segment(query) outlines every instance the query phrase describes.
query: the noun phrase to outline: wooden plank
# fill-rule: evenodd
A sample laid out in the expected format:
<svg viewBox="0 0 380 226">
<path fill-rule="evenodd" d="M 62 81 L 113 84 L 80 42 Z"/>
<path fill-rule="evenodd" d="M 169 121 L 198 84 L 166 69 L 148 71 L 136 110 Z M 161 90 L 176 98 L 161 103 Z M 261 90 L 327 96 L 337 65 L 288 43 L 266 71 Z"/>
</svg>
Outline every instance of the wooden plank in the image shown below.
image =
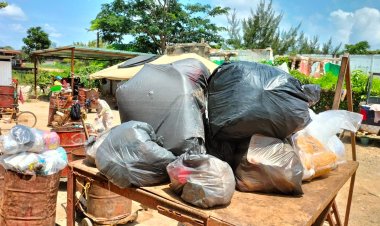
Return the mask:
<svg viewBox="0 0 380 226">
<path fill-rule="evenodd" d="M 150 208 L 157 208 L 158 205 L 171 209 L 190 217 L 200 220 L 206 221 L 211 218 L 217 219 L 218 221 L 236 225 L 310 225 L 314 223 L 322 212 L 332 201 L 340 189 L 356 170 L 359 163 L 350 161 L 339 166 L 337 170 L 332 171 L 327 177 L 315 180 L 309 183 L 303 184 L 304 195 L 299 197 L 269 194 L 247 193 L 236 191 L 229 205 L 206 210 L 191 206 L 183 202 L 180 197 L 172 192 L 168 184 L 158 186 L 121 189 L 109 182 L 99 172 L 96 168 L 83 164 L 83 160 L 79 160 L 71 163 L 70 164 L 76 172 L 80 172 L 85 173 L 93 179 L 103 184 L 103 186 L 119 194 L 124 195 L 131 199 L 141 203 L 147 203 Z"/>
<path fill-rule="evenodd" d="M 342 58 L 341 66 L 336 89 L 334 97 L 333 105 L 332 109 L 335 110 L 339 109 L 341 94 L 342 89 L 343 85 L 343 82 L 345 78 L 348 64 L 349 64 L 348 54 L 344 54 L 344 55 Z"/>
</svg>

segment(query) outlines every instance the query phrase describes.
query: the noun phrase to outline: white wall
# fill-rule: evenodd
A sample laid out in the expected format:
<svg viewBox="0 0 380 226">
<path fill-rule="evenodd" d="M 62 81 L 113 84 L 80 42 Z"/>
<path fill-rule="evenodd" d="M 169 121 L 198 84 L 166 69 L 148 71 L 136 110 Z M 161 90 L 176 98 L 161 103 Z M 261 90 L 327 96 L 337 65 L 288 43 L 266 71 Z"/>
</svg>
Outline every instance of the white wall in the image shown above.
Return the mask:
<svg viewBox="0 0 380 226">
<path fill-rule="evenodd" d="M 0 61 L 0 85 L 3 86 L 8 86 L 12 85 L 12 70 L 11 61 Z"/>
</svg>

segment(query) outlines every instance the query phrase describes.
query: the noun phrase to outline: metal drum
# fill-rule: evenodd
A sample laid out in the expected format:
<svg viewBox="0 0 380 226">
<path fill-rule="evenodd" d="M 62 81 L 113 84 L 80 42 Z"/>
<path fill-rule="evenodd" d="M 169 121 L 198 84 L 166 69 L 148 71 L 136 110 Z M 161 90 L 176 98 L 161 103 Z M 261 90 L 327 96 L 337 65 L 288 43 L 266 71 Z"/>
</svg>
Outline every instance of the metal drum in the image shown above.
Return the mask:
<svg viewBox="0 0 380 226">
<path fill-rule="evenodd" d="M 86 140 L 86 137 L 83 129 L 81 128 L 57 128 L 53 130 L 57 133 L 60 138 L 60 146 L 63 147 L 66 151 L 68 159 L 69 162 L 80 159 L 84 159 L 85 157 L 85 149 L 84 144 Z M 68 171 L 68 167 L 66 167 L 61 173 L 61 177 L 67 177 Z"/>
<path fill-rule="evenodd" d="M 0 214 L 0 225 L 19 226 L 54 226 L 55 223 L 57 196 L 59 187 L 60 177 L 59 173 L 48 176 L 31 176 L 20 174 L 10 171 L 6 171 L 4 178 L 3 202 L 2 202 Z"/>
<path fill-rule="evenodd" d="M 3 166 L 0 165 L 0 208 L 1 206 L 2 200 L 4 188 L 4 182 L 5 168 L 4 170 Z"/>
<path fill-rule="evenodd" d="M 101 225 L 113 225 L 118 223 L 122 223 L 131 213 L 132 205 L 132 201 L 124 197 L 118 195 L 108 190 L 98 186 L 92 183 L 88 191 L 87 206 L 87 213 L 94 222 Z"/>
</svg>

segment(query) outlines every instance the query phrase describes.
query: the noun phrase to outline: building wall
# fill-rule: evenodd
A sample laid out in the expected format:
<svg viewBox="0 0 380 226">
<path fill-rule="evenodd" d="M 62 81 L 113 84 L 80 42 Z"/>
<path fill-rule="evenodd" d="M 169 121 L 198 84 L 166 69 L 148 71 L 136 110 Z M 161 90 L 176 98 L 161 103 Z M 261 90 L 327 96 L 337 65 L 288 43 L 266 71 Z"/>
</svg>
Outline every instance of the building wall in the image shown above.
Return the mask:
<svg viewBox="0 0 380 226">
<path fill-rule="evenodd" d="M 0 61 L 0 85 L 3 86 L 8 86 L 12 85 L 12 66 L 11 61 Z"/>
</svg>

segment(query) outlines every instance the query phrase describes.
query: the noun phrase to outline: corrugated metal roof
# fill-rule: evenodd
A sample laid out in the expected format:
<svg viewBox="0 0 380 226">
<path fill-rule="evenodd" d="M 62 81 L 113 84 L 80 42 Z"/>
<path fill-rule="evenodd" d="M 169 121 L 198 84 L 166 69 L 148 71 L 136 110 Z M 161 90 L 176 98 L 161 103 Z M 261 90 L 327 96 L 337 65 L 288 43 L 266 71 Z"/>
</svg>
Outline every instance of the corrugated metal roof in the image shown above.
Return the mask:
<svg viewBox="0 0 380 226">
<path fill-rule="evenodd" d="M 84 59 L 105 60 L 119 60 L 132 58 L 141 55 L 155 55 L 151 54 L 136 52 L 126 51 L 106 49 L 100 48 L 94 48 L 78 46 L 71 45 L 69 46 L 65 46 L 56 48 L 48 49 L 33 51 L 32 54 L 36 56 L 64 58 L 71 58 L 72 50 L 74 50 L 74 58 L 79 59 Z"/>
</svg>

